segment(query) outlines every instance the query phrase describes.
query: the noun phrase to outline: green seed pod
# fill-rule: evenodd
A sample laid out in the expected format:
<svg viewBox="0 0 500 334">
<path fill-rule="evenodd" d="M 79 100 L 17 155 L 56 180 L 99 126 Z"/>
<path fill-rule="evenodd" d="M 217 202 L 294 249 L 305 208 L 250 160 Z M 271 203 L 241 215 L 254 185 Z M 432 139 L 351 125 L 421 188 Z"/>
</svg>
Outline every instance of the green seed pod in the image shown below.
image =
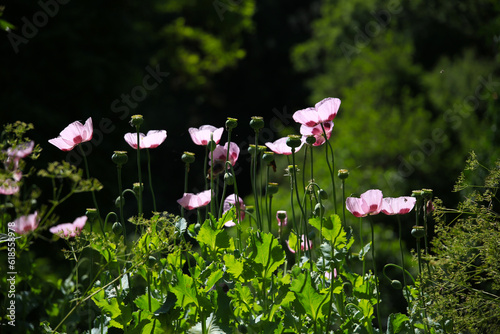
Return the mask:
<svg viewBox="0 0 500 334">
<path fill-rule="evenodd" d="M 324 189 L 320 189 L 319 191 L 318 189 L 318 196 L 323 200 L 327 200 L 328 198 L 328 194 Z"/>
<path fill-rule="evenodd" d="M 414 190 L 413 189 L 411 197 L 412 195 L 412 197 L 416 197 L 417 199 L 418 200 L 422 198 L 424 194 L 425 193 L 421 190 Z"/>
<path fill-rule="evenodd" d="M 255 155 L 256 150 L 256 146 L 251 144 L 250 144 L 248 148 L 248 151 L 252 156 Z"/>
<path fill-rule="evenodd" d="M 93 208 L 87 208 L 86 213 L 86 215 L 90 221 L 94 221 L 98 216 L 97 209 Z"/>
<path fill-rule="evenodd" d="M 347 179 L 349 175 L 349 171 L 346 169 L 339 169 L 338 172 L 338 177 L 341 179 Z"/>
<path fill-rule="evenodd" d="M 123 231 L 123 227 L 121 223 L 119 222 L 115 222 L 112 226 L 112 230 L 115 235 L 119 236 L 121 235 Z"/>
<path fill-rule="evenodd" d="M 134 115 L 130 117 L 132 118 L 131 119 L 130 124 L 135 127 L 139 127 L 143 124 L 144 120 L 143 116 L 141 115 Z"/>
<path fill-rule="evenodd" d="M 225 124 L 227 130 L 236 128 L 238 124 L 238 120 L 235 118 L 228 117 Z"/>
<path fill-rule="evenodd" d="M 264 127 L 264 122 L 263 117 L 257 116 L 253 116 L 252 118 L 251 116 L 250 127 L 256 131 L 257 131 Z"/>
<path fill-rule="evenodd" d="M 195 159 L 195 155 L 194 153 L 185 151 L 182 155 L 181 158 L 182 161 L 187 164 L 191 164 L 194 163 Z"/>
<path fill-rule="evenodd" d="M 286 142 L 286 145 L 292 148 L 296 148 L 300 146 L 302 143 L 301 136 L 297 135 L 289 135 Z"/>
<path fill-rule="evenodd" d="M 424 237 L 425 233 L 424 226 L 413 226 L 413 228 L 411 232 L 412 236 L 417 239 Z"/>
<path fill-rule="evenodd" d="M 268 183 L 267 187 L 267 191 L 268 195 L 273 195 L 277 193 L 279 189 L 278 183 Z"/>
<path fill-rule="evenodd" d="M 127 163 L 128 159 L 127 152 L 125 151 L 114 151 L 114 153 L 112 156 L 112 160 L 116 165 L 121 166 Z"/>
<path fill-rule="evenodd" d="M 310 145 L 314 145 L 312 144 L 316 143 L 316 137 L 312 135 L 310 135 L 306 137 L 306 143 Z"/>
<path fill-rule="evenodd" d="M 402 289 L 402 285 L 400 281 L 398 280 L 392 280 L 391 282 L 391 286 L 395 289 L 400 290 Z"/>
<path fill-rule="evenodd" d="M 266 151 L 265 151 L 262 157 L 262 160 L 267 163 L 269 163 L 273 161 L 274 159 L 274 152 Z"/>
</svg>

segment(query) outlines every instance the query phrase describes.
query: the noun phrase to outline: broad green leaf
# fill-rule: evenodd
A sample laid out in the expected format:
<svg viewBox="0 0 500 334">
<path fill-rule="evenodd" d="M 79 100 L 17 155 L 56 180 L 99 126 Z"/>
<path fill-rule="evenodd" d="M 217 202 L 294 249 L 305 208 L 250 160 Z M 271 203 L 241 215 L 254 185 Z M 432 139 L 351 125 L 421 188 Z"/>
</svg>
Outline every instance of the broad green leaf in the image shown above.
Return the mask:
<svg viewBox="0 0 500 334">
<path fill-rule="evenodd" d="M 128 324 L 131 320 L 131 310 L 129 305 L 124 305 L 123 302 L 119 304 L 116 298 L 108 299 L 105 295 L 104 290 L 101 290 L 93 296 L 92 299 L 99 308 L 107 315 L 111 318 L 110 323 L 110 327 L 114 327 L 122 329 L 124 324 Z"/>
<path fill-rule="evenodd" d="M 343 230 L 341 221 L 339 215 L 332 215 L 329 219 L 325 219 L 323 223 L 322 233 L 324 238 L 329 242 L 333 244 L 336 249 L 340 248 L 345 247 L 347 240 L 346 236 L 346 232 Z"/>
<path fill-rule="evenodd" d="M 390 314 L 387 321 L 387 329 L 386 334 L 407 334 L 411 333 L 410 328 L 407 327 L 409 320 L 408 316 L 400 313 L 396 313 L 398 314 Z"/>
<path fill-rule="evenodd" d="M 140 309 L 147 312 L 150 312 L 149 307 L 149 298 L 147 293 L 140 296 L 134 300 L 134 304 Z M 151 313 L 155 310 L 160 309 L 161 305 L 159 301 L 153 297 L 151 297 Z"/>
<path fill-rule="evenodd" d="M 215 251 L 220 248 L 226 248 L 230 247 L 229 237 L 228 236 L 226 230 L 218 229 L 211 224 L 210 220 L 206 220 L 201 227 L 199 232 L 196 238 L 199 242 L 205 244 L 211 251 Z"/>
<path fill-rule="evenodd" d="M 370 242 L 364 246 L 359 252 L 358 258 L 362 261 L 366 255 L 370 250 L 371 246 L 371 242 Z"/>
<path fill-rule="evenodd" d="M 232 254 L 226 254 L 223 259 L 226 266 L 226 270 L 236 279 L 238 279 L 243 272 L 244 268 L 244 264 L 243 259 L 236 259 L 234 255 Z"/>
<path fill-rule="evenodd" d="M 298 239 L 295 233 L 292 231 L 291 233 L 290 231 L 288 243 L 290 249 L 297 251 L 298 249 Z"/>
<path fill-rule="evenodd" d="M 207 292 L 221 279 L 223 275 L 223 271 L 220 269 L 217 270 L 211 273 L 206 282 L 204 291 Z"/>
<path fill-rule="evenodd" d="M 269 233 L 260 233 L 260 237 L 255 235 L 252 256 L 253 260 L 258 264 L 262 264 L 263 268 L 263 277 L 267 278 L 271 276 L 276 269 L 285 261 L 285 255 L 277 239 L 275 239 L 273 235 Z"/>
<path fill-rule="evenodd" d="M 368 319 L 373 315 L 373 306 L 371 305 L 369 300 L 363 299 L 364 300 L 360 300 L 358 305 L 361 309 L 363 313 L 363 316 Z"/>
<path fill-rule="evenodd" d="M 193 302 L 197 306 L 199 306 L 198 300 L 195 288 L 193 286 L 193 279 L 190 277 L 184 274 L 179 270 L 177 272 L 177 283 L 173 286 L 170 287 L 170 289 L 176 296 L 180 307 L 185 307 Z"/>
<path fill-rule="evenodd" d="M 327 303 L 329 298 L 328 294 L 322 294 L 316 290 L 316 288 L 312 284 L 311 276 L 307 273 L 302 273 L 294 280 L 293 280 L 291 285 L 290 290 L 294 292 L 297 298 L 300 303 L 304 308 L 306 312 L 312 319 L 314 321 L 323 316 L 321 308 L 323 304 Z"/>
</svg>

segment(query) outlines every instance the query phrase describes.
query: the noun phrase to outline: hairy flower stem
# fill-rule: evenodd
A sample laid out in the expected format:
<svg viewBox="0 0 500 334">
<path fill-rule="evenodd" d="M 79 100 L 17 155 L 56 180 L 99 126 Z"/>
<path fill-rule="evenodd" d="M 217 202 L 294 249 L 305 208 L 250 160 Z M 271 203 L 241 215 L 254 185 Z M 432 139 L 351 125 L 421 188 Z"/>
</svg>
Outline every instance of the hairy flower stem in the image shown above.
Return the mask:
<svg viewBox="0 0 500 334">
<path fill-rule="evenodd" d="M 138 178 L 139 185 L 138 190 L 138 217 L 142 216 L 143 211 L 142 210 L 142 173 L 141 169 L 140 150 L 140 137 L 139 126 L 136 126 L 137 138 L 137 158 Z"/>
<path fill-rule="evenodd" d="M 232 128 L 227 128 L 228 133 L 227 146 L 226 154 L 226 158 L 224 166 L 224 172 L 225 174 L 228 168 L 227 166 L 229 161 L 229 157 L 231 142 L 231 136 Z M 225 179 L 223 185 L 222 198 L 222 202 L 221 202 L 219 207 L 218 216 L 216 217 L 221 218 L 223 209 L 226 190 L 226 183 Z"/>
<path fill-rule="evenodd" d="M 252 162 L 251 166 L 252 170 L 251 174 L 252 176 L 252 184 L 254 196 L 255 206 L 255 213 L 257 224 L 259 230 L 262 231 L 262 224 L 260 211 L 259 204 L 259 195 L 257 191 L 257 175 L 258 153 L 258 143 L 259 131 L 255 129 L 255 149 L 252 155 Z"/>
<path fill-rule="evenodd" d="M 298 190 L 297 175 L 297 170 L 295 162 L 295 148 L 292 148 L 292 163 L 294 167 L 294 172 L 293 170 L 294 175 L 295 189 L 297 200 L 297 202 L 301 211 L 302 217 L 304 220 L 304 226 L 305 230 L 304 239 L 306 250 L 309 249 L 310 257 L 311 259 L 311 251 L 309 245 L 307 226 L 306 217 L 303 207 L 300 201 L 300 198 Z"/>
<path fill-rule="evenodd" d="M 100 228 L 101 226 L 102 233 L 104 233 L 104 230 L 102 224 L 102 220 L 100 214 L 99 208 L 97 202 L 95 194 L 95 192 L 92 188 L 91 192 L 94 205 L 97 211 L 97 215 L 99 220 Z M 88 178 L 90 181 L 90 176 L 87 158 L 86 159 L 86 155 L 83 150 L 81 146 L 82 145 L 77 145 L 83 158 L 86 171 L 87 180 Z"/>
<path fill-rule="evenodd" d="M 376 305 L 377 315 L 377 319 L 379 328 L 382 328 L 382 325 L 380 312 L 379 307 L 380 301 L 379 282 L 377 273 L 377 269 L 375 253 L 374 236 L 374 226 L 373 221 L 370 216 L 371 235 L 372 241 L 371 249 L 372 251 L 372 259 L 374 272 L 376 287 L 377 304 Z"/>
<path fill-rule="evenodd" d="M 346 207 L 345 202 L 346 204 L 345 189 L 345 179 L 343 179 L 341 180 L 342 186 L 342 200 L 343 206 L 342 204 L 343 210 L 343 227 L 346 232 L 347 232 L 346 214 Z"/>
<path fill-rule="evenodd" d="M 150 165 L 150 154 L 149 149 L 146 149 L 147 155 L 148 167 L 149 185 L 152 197 L 153 203 L 153 208 L 154 212 L 157 212 L 156 205 L 155 197 L 153 188 L 152 177 L 151 169 Z"/>
<path fill-rule="evenodd" d="M 335 183 L 334 170 L 334 156 L 333 149 L 327 137 L 326 131 L 324 127 L 323 123 L 320 123 L 322 128 L 325 141 L 327 145 L 325 147 L 325 155 L 326 161 L 330 172 L 332 183 L 333 190 L 332 188 L 334 207 L 334 213 L 337 214 L 337 210 L 336 191 Z M 330 150 L 331 158 L 331 163 L 330 165 L 329 156 L 329 152 Z"/>
<path fill-rule="evenodd" d="M 299 232 L 295 216 L 294 203 L 293 196 L 294 198 L 294 174 L 295 166 L 293 165 L 290 167 L 289 165 L 289 169 L 292 168 L 292 171 L 288 171 L 290 175 L 290 201 L 292 213 L 292 218 L 293 226 L 297 234 L 297 238 L 298 238 Z M 301 249 L 300 245 L 300 241 L 297 241 L 296 248 L 295 250 L 298 257 L 296 260 L 301 258 L 300 257 L 300 253 Z M 294 150 L 292 147 L 292 151 Z"/>
<path fill-rule="evenodd" d="M 121 165 L 117 165 L 117 166 L 118 188 L 120 196 L 120 209 L 119 207 L 120 213 L 120 219 L 123 229 L 124 240 L 126 240 L 126 232 L 124 215 L 123 210 L 123 206 L 124 200 L 122 186 L 121 168 L 122 166 Z"/>
</svg>

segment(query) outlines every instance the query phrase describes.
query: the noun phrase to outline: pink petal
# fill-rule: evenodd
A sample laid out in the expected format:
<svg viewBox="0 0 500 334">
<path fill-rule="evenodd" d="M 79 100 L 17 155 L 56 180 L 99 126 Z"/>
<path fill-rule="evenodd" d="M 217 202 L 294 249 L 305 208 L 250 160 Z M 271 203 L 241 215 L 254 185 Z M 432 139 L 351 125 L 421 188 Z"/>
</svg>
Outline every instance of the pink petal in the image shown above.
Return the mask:
<svg viewBox="0 0 500 334">
<path fill-rule="evenodd" d="M 147 134 L 144 139 L 143 146 L 146 148 L 155 148 L 159 146 L 159 145 L 163 143 L 167 136 L 167 134 L 166 130 L 149 130 Z"/>
<path fill-rule="evenodd" d="M 351 212 L 355 217 L 362 217 L 367 215 L 368 213 L 368 208 L 360 198 L 350 197 L 349 196 L 346 200 L 346 207 L 350 213 Z"/>
<path fill-rule="evenodd" d="M 297 122 L 306 126 L 311 127 L 317 125 L 320 121 L 318 114 L 315 109 L 315 108 L 310 107 L 308 108 L 296 111 L 293 115 L 293 119 Z"/>
<path fill-rule="evenodd" d="M 73 149 L 76 145 L 74 143 L 70 144 L 67 141 L 60 137 L 58 137 L 56 138 L 50 139 L 49 142 L 50 143 L 58 148 L 63 151 L 69 151 Z"/>
<path fill-rule="evenodd" d="M 0 187 L 0 194 L 7 195 L 12 195 L 20 191 L 19 187 L 15 181 L 11 179 L 6 179 Z"/>
<path fill-rule="evenodd" d="M 16 148 L 9 148 L 7 151 L 7 155 L 12 158 L 17 159 L 25 158 L 27 156 L 32 153 L 34 147 L 34 143 L 35 142 L 32 141 L 18 145 Z"/>
<path fill-rule="evenodd" d="M 374 215 L 379 213 L 382 207 L 383 196 L 382 191 L 381 191 L 377 189 L 371 189 L 362 194 L 361 195 L 360 197 L 368 207 L 368 214 Z"/>
<path fill-rule="evenodd" d="M 227 196 L 223 204 L 223 213 L 227 213 L 230 209 L 236 205 L 236 202 L 238 202 L 239 212 L 239 221 L 241 222 L 245 217 L 245 211 L 246 207 L 242 198 L 241 198 L 235 194 L 230 194 L 232 195 Z M 235 224 L 232 220 L 225 223 L 225 227 L 230 227 L 235 225 Z"/>
<path fill-rule="evenodd" d="M 21 234 L 25 234 L 36 229 L 38 226 L 37 212 L 34 213 L 27 216 L 22 216 L 15 220 L 14 223 L 15 224 L 13 228 L 16 233 Z"/>
<path fill-rule="evenodd" d="M 277 154 L 290 155 L 291 155 L 292 151 L 290 147 L 286 144 L 288 137 L 284 137 L 279 139 L 274 142 L 268 142 L 264 144 L 272 151 Z M 304 138 L 302 138 L 302 142 L 300 146 L 294 149 L 296 154 L 304 144 L 305 142 Z"/>
<path fill-rule="evenodd" d="M 202 125 L 199 129 L 193 128 L 189 128 L 188 130 L 192 139 L 195 144 L 200 145 L 206 146 L 212 137 L 216 144 L 220 141 L 224 128 L 223 127 L 219 128 L 209 125 Z"/>
<path fill-rule="evenodd" d="M 287 212 L 283 210 L 278 210 L 276 216 L 278 222 L 278 226 L 286 226 L 287 224 Z M 280 214 L 284 214 L 285 216 L 283 220 L 282 220 L 279 218 Z"/>
<path fill-rule="evenodd" d="M 416 202 L 416 197 L 403 196 L 405 197 L 391 198 L 385 198 L 382 207 L 382 212 L 389 215 L 400 214 L 405 214 L 410 212 L 413 208 Z"/>
<path fill-rule="evenodd" d="M 137 149 L 137 134 L 136 132 L 134 133 L 126 133 L 124 136 L 125 141 L 129 144 L 132 148 Z M 140 139 L 141 149 L 144 148 L 144 139 L 145 135 L 143 133 L 139 133 Z"/>
<path fill-rule="evenodd" d="M 185 209 L 190 210 L 204 206 L 208 204 L 211 200 L 211 189 L 204 191 L 197 194 L 189 193 L 184 193 L 183 197 L 177 201 L 180 205 L 184 207 Z"/>
<path fill-rule="evenodd" d="M 326 142 L 324 135 L 323 129 L 319 123 L 318 125 L 311 127 L 309 127 L 305 125 L 301 125 L 300 130 L 301 135 L 305 136 L 314 135 L 316 139 L 316 142 L 312 145 L 315 146 L 319 146 Z M 324 127 L 327 138 L 328 139 L 330 139 L 334 123 L 330 121 L 323 123 L 323 127 Z"/>
<path fill-rule="evenodd" d="M 319 122 L 323 122 L 332 121 L 335 117 L 336 116 L 341 103 L 340 99 L 336 98 L 326 98 L 321 101 L 317 103 L 316 102 L 315 108 L 318 114 Z"/>
<path fill-rule="evenodd" d="M 87 216 L 82 216 L 77 218 L 76 218 L 74 222 L 73 221 L 73 226 L 77 229 L 81 231 L 84 227 L 86 223 L 87 220 Z"/>
</svg>

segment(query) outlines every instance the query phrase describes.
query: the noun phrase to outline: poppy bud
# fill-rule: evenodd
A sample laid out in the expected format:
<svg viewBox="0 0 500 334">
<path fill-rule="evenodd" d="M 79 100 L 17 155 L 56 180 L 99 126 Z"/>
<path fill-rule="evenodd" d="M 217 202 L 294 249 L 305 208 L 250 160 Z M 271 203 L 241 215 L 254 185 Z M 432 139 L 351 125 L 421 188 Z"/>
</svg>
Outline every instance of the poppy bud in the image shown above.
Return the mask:
<svg viewBox="0 0 500 334">
<path fill-rule="evenodd" d="M 296 148 L 300 146 L 302 142 L 301 140 L 301 136 L 297 135 L 289 135 L 286 142 L 286 145 L 292 148 Z"/>
<path fill-rule="evenodd" d="M 184 163 L 189 164 L 193 163 L 195 160 L 195 154 L 191 152 L 187 152 L 187 151 L 182 154 L 181 159 Z"/>
<path fill-rule="evenodd" d="M 119 222 L 115 222 L 112 226 L 112 230 L 114 234 L 118 236 L 122 234 L 123 230 L 123 227 L 121 223 Z"/>
<path fill-rule="evenodd" d="M 237 119 L 235 118 L 228 117 L 225 124 L 227 130 L 236 128 L 238 124 L 237 121 Z"/>
<path fill-rule="evenodd" d="M 326 191 L 324 189 L 320 189 L 319 191 L 318 189 L 318 195 L 322 200 L 326 200 L 328 199 L 328 195 Z"/>
<path fill-rule="evenodd" d="M 139 127 L 142 125 L 144 120 L 142 115 L 134 115 L 130 117 L 132 118 L 131 119 L 130 124 L 133 126 L 138 128 Z"/>
<path fill-rule="evenodd" d="M 114 151 L 114 153 L 112 156 L 112 160 L 117 166 L 121 166 L 127 163 L 128 159 L 127 152 L 125 151 Z"/>
<path fill-rule="evenodd" d="M 315 206 L 314 210 L 314 214 L 317 216 L 320 216 L 324 214 L 325 209 L 324 205 L 323 205 L 319 203 L 318 202 Z"/>
<path fill-rule="evenodd" d="M 264 121 L 262 117 L 258 116 L 253 116 L 252 118 L 251 116 L 250 127 L 256 131 L 257 131 L 264 127 Z"/>
<path fill-rule="evenodd" d="M 118 196 L 115 201 L 115 204 L 117 208 L 120 208 L 124 206 L 125 202 L 125 198 L 122 196 Z"/>
<path fill-rule="evenodd" d="M 233 185 L 234 183 L 234 177 L 232 173 L 226 172 L 224 175 L 224 182 L 228 185 Z"/>
<path fill-rule="evenodd" d="M 392 280 L 391 282 L 391 286 L 395 289 L 400 290 L 402 289 L 402 285 L 400 281 L 398 280 Z"/>
<path fill-rule="evenodd" d="M 154 256 L 149 256 L 148 259 L 148 265 L 149 267 L 153 267 L 156 264 L 157 260 Z"/>
</svg>

